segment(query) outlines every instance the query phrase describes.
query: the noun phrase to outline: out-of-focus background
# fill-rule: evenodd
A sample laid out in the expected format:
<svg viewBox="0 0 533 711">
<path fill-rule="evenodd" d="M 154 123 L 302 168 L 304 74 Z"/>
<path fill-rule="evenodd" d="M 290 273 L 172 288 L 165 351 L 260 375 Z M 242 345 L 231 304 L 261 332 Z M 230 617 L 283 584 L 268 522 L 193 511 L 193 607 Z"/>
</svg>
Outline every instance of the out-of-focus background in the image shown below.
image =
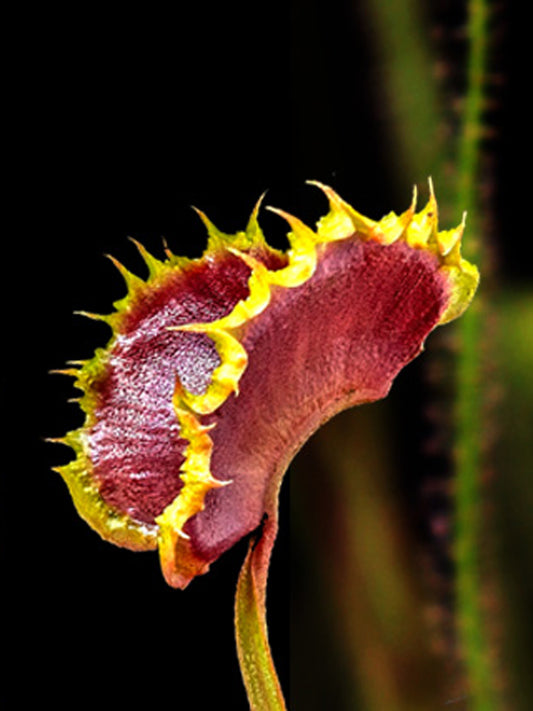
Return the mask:
<svg viewBox="0 0 533 711">
<path fill-rule="evenodd" d="M 163 235 L 175 253 L 199 256 L 205 244 L 204 229 L 188 205 L 200 206 L 224 232 L 242 229 L 259 195 L 268 188 L 267 201 L 313 223 L 326 209 L 325 200 L 304 182 L 314 178 L 332 186 L 361 212 L 373 218 L 408 207 L 414 183 L 425 201 L 430 174 L 441 202 L 441 227 L 456 226 L 465 207 L 454 204 L 454 153 L 464 108 L 468 49 L 466 1 L 274 0 L 268 3 L 196 3 L 173 7 L 36 9 L 19 26 L 12 58 L 15 120 L 9 144 L 16 156 L 8 182 L 24 199 L 17 207 L 17 230 L 7 238 L 2 385 L 7 424 L 2 504 L 7 672 L 4 709 L 21 709 L 35 703 L 139 708 L 161 704 L 201 708 L 247 709 L 233 642 L 233 595 L 246 544 L 238 545 L 183 593 L 165 587 L 155 554 L 133 554 L 104 543 L 78 518 L 62 481 L 49 467 L 67 462 L 69 451 L 42 442 L 82 424 L 70 381 L 47 373 L 70 359 L 86 358 L 109 338 L 106 326 L 71 315 L 77 309 L 106 313 L 123 292 L 122 281 L 104 254 L 111 253 L 133 269 L 143 270 L 128 234 L 160 255 Z M 482 452 L 479 506 L 483 535 L 479 542 L 480 587 L 475 597 L 481 616 L 493 705 L 474 705 L 454 618 L 454 369 L 461 342 L 453 324 L 430 335 L 424 355 L 400 374 L 387 400 L 339 416 L 320 431 L 296 458 L 282 490 L 280 534 L 273 560 L 268 602 L 272 651 L 291 710 L 531 709 L 533 493 L 531 471 L 533 308 L 527 199 L 526 62 L 517 3 L 492 3 L 481 166 L 469 215 L 477 233 L 464 238 L 483 242 L 482 335 L 479 339 L 483 412 L 478 426 Z M 283 247 L 285 226 L 267 212 L 259 218 L 270 243 Z"/>
</svg>

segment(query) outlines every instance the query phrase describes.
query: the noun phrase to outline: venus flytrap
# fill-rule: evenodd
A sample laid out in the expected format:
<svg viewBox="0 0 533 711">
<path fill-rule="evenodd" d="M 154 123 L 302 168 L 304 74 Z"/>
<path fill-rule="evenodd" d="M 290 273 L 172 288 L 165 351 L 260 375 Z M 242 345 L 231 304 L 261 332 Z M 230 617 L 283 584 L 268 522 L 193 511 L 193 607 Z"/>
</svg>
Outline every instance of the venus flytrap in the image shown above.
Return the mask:
<svg viewBox="0 0 533 711">
<path fill-rule="evenodd" d="M 250 536 L 250 546 L 237 586 L 235 620 L 238 655 L 251 709 L 284 709 L 284 702 L 269 650 L 265 617 L 265 600 L 269 561 L 278 526 L 278 496 L 282 478 L 291 460 L 318 427 L 341 410 L 385 397 L 397 373 L 421 352 L 425 339 L 435 327 L 462 315 L 479 284 L 477 269 L 460 256 L 464 219 L 454 230 L 438 231 L 437 204 L 431 183 L 428 204 L 417 214 L 415 200 L 402 215 L 391 213 L 378 222 L 362 216 L 328 187 L 314 182 L 326 196 L 330 209 L 313 230 L 291 214 L 273 210 L 289 223 L 289 250 L 285 253 L 269 247 L 258 224 L 258 203 L 245 230 L 232 236 L 222 233 L 200 212 L 210 239 L 201 259 L 187 260 L 168 252 L 162 262 L 136 243 L 149 269 L 146 282 L 117 263 L 129 290 L 110 315 L 86 314 L 109 324 L 114 334 L 105 349 L 98 349 L 93 358 L 65 370 L 82 392 L 80 405 L 86 416 L 84 425 L 59 440 L 74 449 L 75 460 L 57 469 L 66 482 L 79 513 L 104 539 L 133 550 L 158 550 L 165 579 L 173 587 L 184 588 L 243 537 Z"/>
</svg>

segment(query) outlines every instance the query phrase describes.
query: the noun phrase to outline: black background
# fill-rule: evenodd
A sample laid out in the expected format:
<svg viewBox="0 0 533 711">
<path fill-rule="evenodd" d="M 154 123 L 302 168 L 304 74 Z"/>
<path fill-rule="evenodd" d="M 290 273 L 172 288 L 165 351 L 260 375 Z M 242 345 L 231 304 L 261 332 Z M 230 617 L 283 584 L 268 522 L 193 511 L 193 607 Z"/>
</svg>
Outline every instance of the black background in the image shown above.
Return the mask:
<svg viewBox="0 0 533 711">
<path fill-rule="evenodd" d="M 17 22 L 9 69 L 13 82 L 13 127 L 6 142 L 15 159 L 8 181 L 16 216 L 3 261 L 6 282 L 2 376 L 5 399 L 2 539 L 8 653 L 4 709 L 20 709 L 38 702 L 77 708 L 79 704 L 136 708 L 167 703 L 178 708 L 191 707 L 190 693 L 199 708 L 247 709 L 232 640 L 234 586 L 247 544 L 235 547 L 183 593 L 167 588 L 160 574 L 156 554 L 133 554 L 102 542 L 76 514 L 62 480 L 49 467 L 69 461 L 69 450 L 43 441 L 81 425 L 81 413 L 67 399 L 75 395 L 69 379 L 47 374 L 70 359 L 86 358 L 110 336 L 105 326 L 71 315 L 76 308 L 105 313 L 124 292 L 121 279 L 104 255 L 109 252 L 136 271 L 143 267 L 127 236 L 134 236 L 159 255 L 162 235 L 176 254 L 200 255 L 205 243 L 204 229 L 189 206 L 198 205 L 225 232 L 242 229 L 258 196 L 268 188 L 267 202 L 289 210 L 311 223 L 325 210 L 324 199 L 303 181 L 314 178 L 330 184 L 368 215 L 378 217 L 393 208 L 400 211 L 409 198 L 410 184 L 398 203 L 392 178 L 396 168 L 384 148 L 385 122 L 375 105 L 371 74 L 371 41 L 353 19 L 348 3 L 286 3 L 276 0 L 267 4 L 177 4 L 173 10 L 81 7 L 67 10 L 42 9 Z M 508 237 L 498 241 L 505 279 L 527 277 L 524 261 L 508 243 L 518 231 L 516 207 L 525 193 L 516 156 L 524 152 L 519 43 L 510 40 L 514 20 L 506 10 L 499 55 L 507 82 L 501 93 L 497 119 L 495 220 Z M 287 486 L 282 495 L 282 529 L 274 555 L 269 602 L 271 641 L 283 688 L 289 691 Z M 274 215 L 265 214 L 261 222 L 272 244 L 283 246 L 285 228 Z"/>
</svg>

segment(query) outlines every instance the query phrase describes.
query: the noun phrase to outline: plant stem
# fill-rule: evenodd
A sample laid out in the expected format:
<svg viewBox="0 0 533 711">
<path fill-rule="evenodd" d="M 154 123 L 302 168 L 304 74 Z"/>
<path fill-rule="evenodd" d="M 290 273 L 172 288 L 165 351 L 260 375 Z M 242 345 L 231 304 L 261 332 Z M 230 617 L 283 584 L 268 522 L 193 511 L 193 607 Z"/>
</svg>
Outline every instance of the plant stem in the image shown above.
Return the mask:
<svg viewBox="0 0 533 711">
<path fill-rule="evenodd" d="M 483 417 L 482 368 L 483 306 L 479 294 L 472 307 L 458 322 L 459 354 L 457 359 L 455 413 L 456 436 L 455 443 L 455 533 L 456 601 L 458 636 L 473 711 L 491 711 L 498 707 L 494 685 L 494 671 L 489 659 L 490 650 L 486 637 L 486 627 L 481 603 L 482 589 L 479 553 L 483 536 L 481 499 Z M 469 211 L 469 231 L 475 237 L 465 242 L 466 257 L 479 265 L 483 278 L 483 250 L 479 238 L 480 220 L 476 213 L 478 198 L 480 145 L 487 58 L 488 11 L 487 0 L 471 0 L 468 4 L 468 36 L 470 40 L 466 98 L 458 154 L 458 172 L 456 204 Z"/>
<path fill-rule="evenodd" d="M 267 634 L 265 597 L 266 593 L 266 579 L 272 546 L 276 535 L 277 523 L 271 518 L 265 524 L 259 538 L 253 537 L 238 579 L 235 602 L 235 626 L 238 657 L 251 711 L 285 711 L 286 707 L 271 655 Z"/>
</svg>

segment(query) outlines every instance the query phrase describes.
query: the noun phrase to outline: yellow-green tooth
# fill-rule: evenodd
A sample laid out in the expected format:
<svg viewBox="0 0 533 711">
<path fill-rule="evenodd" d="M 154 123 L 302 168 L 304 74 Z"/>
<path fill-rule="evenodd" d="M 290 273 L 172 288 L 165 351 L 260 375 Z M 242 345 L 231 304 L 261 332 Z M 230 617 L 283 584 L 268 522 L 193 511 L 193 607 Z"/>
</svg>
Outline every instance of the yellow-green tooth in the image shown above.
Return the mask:
<svg viewBox="0 0 533 711">
<path fill-rule="evenodd" d="M 223 247 L 234 239 L 234 236 L 223 232 L 219 230 L 203 211 L 192 205 L 192 208 L 200 218 L 206 228 L 208 235 L 208 242 L 206 252 L 215 251 Z"/>
<path fill-rule="evenodd" d="M 79 370 L 75 368 L 66 368 L 64 369 L 55 369 L 48 371 L 51 374 L 58 374 L 77 378 L 79 375 Z"/>
<path fill-rule="evenodd" d="M 286 235 L 291 247 L 288 252 L 289 262 L 287 266 L 277 271 L 269 273 L 269 283 L 290 287 L 299 286 L 309 279 L 316 269 L 317 257 L 316 247 L 317 239 L 317 234 L 300 220 L 292 215 L 282 210 L 270 206 L 265 208 L 278 215 L 287 221 L 292 230 Z"/>
<path fill-rule="evenodd" d="M 353 207 L 340 198 L 338 194 L 328 186 L 324 185 L 317 181 L 307 181 L 307 183 L 319 188 L 326 196 L 328 199 L 330 210 L 327 214 L 320 219 L 317 225 L 319 241 L 334 241 L 337 239 L 344 239 L 351 234 L 356 231 L 365 236 L 369 236 L 375 228 L 377 223 L 355 211 Z"/>
<path fill-rule="evenodd" d="M 128 291 L 127 295 L 114 303 L 114 307 L 118 311 L 126 310 L 130 304 L 129 297 L 130 295 L 141 289 L 145 286 L 146 282 L 136 275 L 128 270 L 124 265 L 111 255 L 106 255 L 114 265 L 120 273 L 124 280 Z"/>
<path fill-rule="evenodd" d="M 460 250 L 460 244 L 464 231 L 466 223 L 466 212 L 465 212 L 461 223 L 457 227 L 450 230 L 437 232 L 437 241 L 440 253 L 442 257 L 446 257 L 450 255 L 454 252 L 459 256 Z"/>
<path fill-rule="evenodd" d="M 91 320 L 101 321 L 109 324 L 112 318 L 112 315 L 107 315 L 90 312 L 83 310 L 77 310 L 73 312 L 76 315 L 82 316 Z"/>
<path fill-rule="evenodd" d="M 168 261 L 162 263 L 164 267 L 168 270 L 176 271 L 180 271 L 186 268 L 193 261 L 192 259 L 174 254 L 170 249 L 167 241 L 165 237 L 162 238 L 163 245 L 163 249 Z"/>
<path fill-rule="evenodd" d="M 132 237 L 129 237 L 130 241 L 134 244 L 145 263 L 148 269 L 149 273 L 149 279 L 153 278 L 159 274 L 162 270 L 164 266 L 162 262 L 152 255 L 139 241 Z"/>
<path fill-rule="evenodd" d="M 414 215 L 408 225 L 404 234 L 404 238 L 408 245 L 416 249 L 429 248 L 431 239 L 436 233 L 437 217 L 435 211 L 435 203 L 430 199 L 425 207 L 421 212 Z"/>
<path fill-rule="evenodd" d="M 317 237 L 316 233 L 298 218 L 289 213 L 277 208 L 271 206 L 267 206 L 267 210 L 283 218 L 289 225 L 291 229 L 287 236 L 288 240 L 293 251 L 297 251 L 307 252 L 313 247 L 317 241 Z"/>
<path fill-rule="evenodd" d="M 258 216 L 259 210 L 266 194 L 266 190 L 258 200 L 250 216 L 245 233 L 250 241 L 251 244 L 259 246 L 267 246 L 264 235 L 258 221 Z"/>
</svg>

